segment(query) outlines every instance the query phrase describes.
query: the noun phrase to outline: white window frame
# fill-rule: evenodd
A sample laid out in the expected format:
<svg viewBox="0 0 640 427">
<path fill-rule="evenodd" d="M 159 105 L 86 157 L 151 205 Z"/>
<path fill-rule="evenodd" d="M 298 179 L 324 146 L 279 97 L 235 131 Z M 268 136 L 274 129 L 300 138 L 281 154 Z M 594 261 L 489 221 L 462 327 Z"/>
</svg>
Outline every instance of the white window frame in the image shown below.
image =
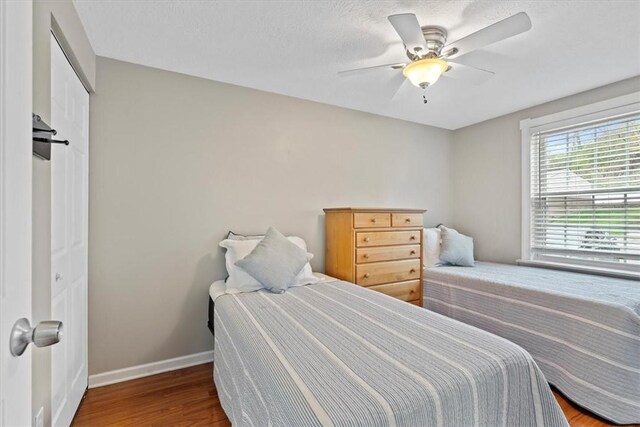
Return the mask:
<svg viewBox="0 0 640 427">
<path fill-rule="evenodd" d="M 618 269 L 604 268 L 586 260 L 580 260 L 564 263 L 536 260 L 532 260 L 530 237 L 531 191 L 531 135 L 537 132 L 552 130 L 588 122 L 600 120 L 640 110 L 640 92 L 635 92 L 630 94 L 540 117 L 521 120 L 520 124 L 521 136 L 522 187 L 521 234 L 521 259 L 516 261 L 520 264 L 529 265 L 617 276 L 635 278 L 640 278 L 640 272 L 635 271 L 635 268 L 629 269 L 622 268 Z"/>
</svg>

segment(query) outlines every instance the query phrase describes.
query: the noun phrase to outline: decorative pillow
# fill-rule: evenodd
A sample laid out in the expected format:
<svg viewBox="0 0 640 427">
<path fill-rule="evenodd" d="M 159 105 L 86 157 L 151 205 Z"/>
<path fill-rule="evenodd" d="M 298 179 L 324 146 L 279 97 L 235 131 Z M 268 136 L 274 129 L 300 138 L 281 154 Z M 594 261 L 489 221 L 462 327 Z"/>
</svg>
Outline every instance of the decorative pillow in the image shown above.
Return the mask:
<svg viewBox="0 0 640 427">
<path fill-rule="evenodd" d="M 441 230 L 438 228 L 425 228 L 423 231 L 423 263 L 424 267 L 429 268 L 436 266 L 440 264 L 441 244 Z"/>
<path fill-rule="evenodd" d="M 297 277 L 295 283 L 291 286 L 301 286 L 316 283 L 321 280 L 321 279 L 314 275 L 311 265 L 307 263 Z M 243 235 L 228 231 L 227 240 L 238 241 L 254 241 L 254 247 L 258 242 L 264 238 L 264 235 Z M 306 252 L 307 250 L 307 246 L 305 240 L 296 236 L 288 236 L 288 239 Z M 313 259 L 313 254 L 308 253 L 309 260 Z M 231 273 L 228 265 L 227 264 L 227 271 L 230 277 Z M 247 255 L 253 248 L 251 248 L 243 257 Z M 229 286 L 229 279 L 227 279 L 227 286 Z M 220 246 L 226 247 L 221 242 Z M 244 274 L 244 279 L 246 279 L 247 274 Z"/>
<path fill-rule="evenodd" d="M 445 263 L 453 265 L 463 266 L 474 267 L 473 248 L 473 239 L 460 233 L 453 229 L 442 226 L 440 226 L 441 232 L 442 244 L 440 256 L 440 260 Z"/>
<path fill-rule="evenodd" d="M 250 254 L 234 264 L 239 267 L 261 283 L 268 290 L 275 293 L 285 292 L 287 288 L 295 282 L 296 277 L 308 261 L 306 252 L 296 245 L 275 229 L 270 227 L 264 237 L 257 245 Z"/>
</svg>

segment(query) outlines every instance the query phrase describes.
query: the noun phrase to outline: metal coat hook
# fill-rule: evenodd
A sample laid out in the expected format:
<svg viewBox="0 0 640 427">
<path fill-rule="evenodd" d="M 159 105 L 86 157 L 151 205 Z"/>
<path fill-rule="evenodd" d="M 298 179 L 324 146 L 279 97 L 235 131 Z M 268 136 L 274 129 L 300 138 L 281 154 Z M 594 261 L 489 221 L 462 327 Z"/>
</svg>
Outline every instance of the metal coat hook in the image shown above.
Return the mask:
<svg viewBox="0 0 640 427">
<path fill-rule="evenodd" d="M 40 116 L 36 114 L 32 114 L 33 150 L 33 154 L 45 160 L 50 160 L 51 156 L 51 144 L 63 144 L 67 146 L 71 143 L 67 140 L 58 140 L 50 138 L 56 135 L 57 131 L 45 123 Z"/>
<path fill-rule="evenodd" d="M 69 141 L 67 140 L 57 140 L 39 137 L 33 137 L 33 141 L 37 142 L 55 144 L 60 144 L 69 145 Z"/>
</svg>

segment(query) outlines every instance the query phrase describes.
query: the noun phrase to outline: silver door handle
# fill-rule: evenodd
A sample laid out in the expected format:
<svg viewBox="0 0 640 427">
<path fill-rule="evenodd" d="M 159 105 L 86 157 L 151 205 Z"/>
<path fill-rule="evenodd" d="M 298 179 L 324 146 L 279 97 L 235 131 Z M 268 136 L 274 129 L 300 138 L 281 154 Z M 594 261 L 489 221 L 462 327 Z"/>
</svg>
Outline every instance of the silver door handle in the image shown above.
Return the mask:
<svg viewBox="0 0 640 427">
<path fill-rule="evenodd" d="M 33 343 L 37 347 L 46 347 L 57 343 L 63 338 L 63 323 L 59 321 L 45 321 L 41 322 L 34 328 L 31 327 L 29 320 L 25 318 L 20 318 L 13 326 L 10 337 L 10 348 L 11 354 L 15 357 L 22 355 L 29 344 Z"/>
</svg>

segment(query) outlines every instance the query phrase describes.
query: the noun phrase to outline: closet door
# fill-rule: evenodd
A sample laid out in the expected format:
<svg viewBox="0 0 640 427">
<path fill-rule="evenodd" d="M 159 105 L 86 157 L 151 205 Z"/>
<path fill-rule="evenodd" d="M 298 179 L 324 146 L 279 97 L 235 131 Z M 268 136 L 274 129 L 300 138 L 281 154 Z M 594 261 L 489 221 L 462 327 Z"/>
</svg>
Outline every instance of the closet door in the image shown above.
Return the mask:
<svg viewBox="0 0 640 427">
<path fill-rule="evenodd" d="M 51 39 L 51 126 L 58 131 L 55 139 L 70 140 L 69 146 L 53 144 L 51 153 L 52 199 L 52 241 L 51 317 L 64 323 L 64 335 L 62 341 L 52 349 L 52 425 L 57 426 L 69 426 L 86 389 L 88 378 L 87 356 L 88 350 L 87 328 L 88 324 L 87 305 L 88 247 L 88 144 L 89 96 L 52 34 Z"/>
</svg>

